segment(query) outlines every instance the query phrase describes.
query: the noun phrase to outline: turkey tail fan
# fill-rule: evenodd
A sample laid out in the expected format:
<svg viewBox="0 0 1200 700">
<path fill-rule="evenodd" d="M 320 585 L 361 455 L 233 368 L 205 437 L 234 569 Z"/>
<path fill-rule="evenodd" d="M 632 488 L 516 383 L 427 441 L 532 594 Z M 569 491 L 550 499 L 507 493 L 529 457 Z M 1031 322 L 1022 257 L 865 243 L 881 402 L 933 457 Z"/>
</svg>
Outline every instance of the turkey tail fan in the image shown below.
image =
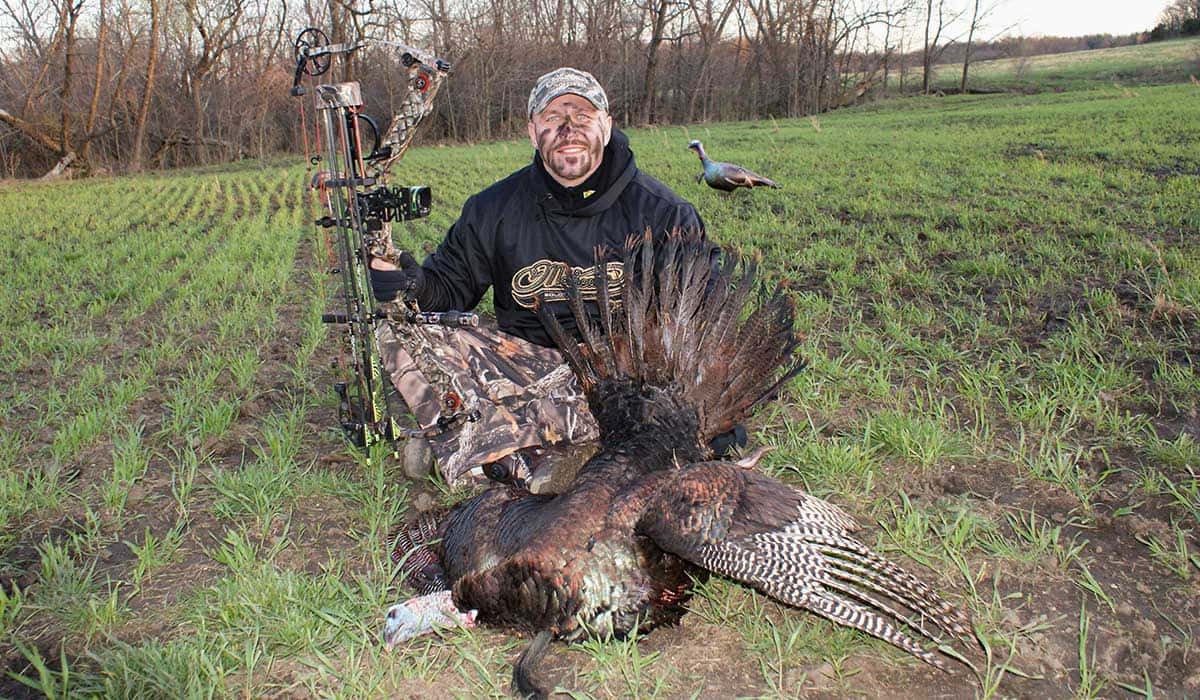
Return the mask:
<svg viewBox="0 0 1200 700">
<path fill-rule="evenodd" d="M 757 264 L 728 251 L 721 253 L 712 243 L 690 234 L 673 234 L 655 242 L 649 235 L 629 239 L 624 256 L 624 280 L 619 297 L 608 293 L 603 263 L 592 270 L 598 288 L 593 292 L 577 274 L 567 277 L 567 299 L 583 340 L 581 344 L 568 337 L 543 303 L 539 309 L 540 317 L 581 382 L 598 421 L 605 420 L 596 409 L 621 382 L 601 382 L 620 379 L 670 390 L 683 405 L 693 408 L 699 417 L 699 446 L 743 420 L 751 408 L 773 394 L 803 367 L 794 355 L 798 344 L 792 330 L 795 309 L 780 289 L 765 295 L 757 278 Z M 590 297 L 598 304 L 599 328 L 583 306 Z"/>
<path fill-rule="evenodd" d="M 448 584 L 441 566 L 437 550 L 442 522 L 446 514 L 445 510 L 420 513 L 416 518 L 401 526 L 388 538 L 390 559 L 394 565 L 398 565 L 401 576 L 409 586 L 422 595 L 448 589 Z"/>
<path fill-rule="evenodd" d="M 946 668 L 941 658 L 926 650 L 920 642 L 939 641 L 939 632 L 967 642 L 972 638 L 967 617 L 917 577 L 877 554 L 850 535 L 858 528 L 849 516 L 832 504 L 796 490 L 766 475 L 722 462 L 697 463 L 660 477 L 637 525 L 638 531 L 652 539 L 658 546 L 708 570 L 755 587 L 779 601 L 799 607 L 881 639 L 939 668 Z"/>
<path fill-rule="evenodd" d="M 580 382 L 585 393 L 590 394 L 594 389 L 596 383 L 600 378 L 592 364 L 584 354 L 584 347 L 576 342 L 567 333 L 555 316 L 549 309 L 549 304 L 540 301 L 535 304 L 539 319 L 556 345 L 564 355 L 564 359 Z"/>
<path fill-rule="evenodd" d="M 602 250 L 598 250 L 595 255 L 598 261 L 594 269 L 594 275 L 597 287 L 597 303 L 599 315 L 599 321 L 605 345 L 605 356 L 613 359 L 619 374 L 629 374 L 629 359 L 627 355 L 618 352 L 615 344 L 616 338 L 614 331 L 614 310 L 609 286 L 608 273 L 608 267 L 603 261 L 607 254 Z"/>
<path fill-rule="evenodd" d="M 577 327 L 583 340 L 582 348 L 586 356 L 590 359 L 595 372 L 602 378 L 612 371 L 613 359 L 608 352 L 609 346 L 607 340 L 602 337 L 591 318 L 584 305 L 584 294 L 577 284 L 568 284 L 565 290 L 567 298 L 568 306 L 576 320 Z"/>
<path fill-rule="evenodd" d="M 653 247 L 651 234 L 648 228 L 641 239 L 632 238 L 627 240 L 624 266 L 625 280 L 623 291 L 632 287 L 633 282 L 630 278 L 631 271 L 638 282 L 639 294 L 628 295 L 622 302 L 628 311 L 626 315 L 627 323 L 626 330 L 631 341 L 632 367 L 630 376 L 645 376 L 647 355 L 645 337 L 646 321 L 652 297 L 652 273 L 642 274 L 640 272 L 653 270 Z"/>
</svg>

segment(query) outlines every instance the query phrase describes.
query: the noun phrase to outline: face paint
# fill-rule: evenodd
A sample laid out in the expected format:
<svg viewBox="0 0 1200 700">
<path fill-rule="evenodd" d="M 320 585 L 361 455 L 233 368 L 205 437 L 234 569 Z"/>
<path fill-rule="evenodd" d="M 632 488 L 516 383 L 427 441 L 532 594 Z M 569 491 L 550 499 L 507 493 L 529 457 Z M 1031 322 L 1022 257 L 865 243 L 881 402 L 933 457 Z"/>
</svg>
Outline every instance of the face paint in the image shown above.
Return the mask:
<svg viewBox="0 0 1200 700">
<path fill-rule="evenodd" d="M 611 119 L 607 113 L 597 110 L 585 99 L 577 95 L 569 94 L 555 99 L 541 113 L 534 115 L 530 122 L 529 129 L 532 143 L 541 155 L 547 171 L 559 182 L 566 186 L 574 186 L 586 180 L 600 165 L 604 149 L 611 133 Z"/>
</svg>

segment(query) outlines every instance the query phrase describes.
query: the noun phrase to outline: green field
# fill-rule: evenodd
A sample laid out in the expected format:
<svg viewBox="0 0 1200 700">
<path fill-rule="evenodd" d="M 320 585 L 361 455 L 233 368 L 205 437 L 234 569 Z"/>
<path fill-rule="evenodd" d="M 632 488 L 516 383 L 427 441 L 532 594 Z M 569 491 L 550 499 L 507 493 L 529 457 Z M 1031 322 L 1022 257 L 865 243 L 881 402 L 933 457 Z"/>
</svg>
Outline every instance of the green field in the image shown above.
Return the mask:
<svg viewBox="0 0 1200 700">
<path fill-rule="evenodd" d="M 1036 94 L 903 99 L 807 119 L 637 130 L 630 134 L 640 165 L 695 202 L 717 241 L 761 256 L 768 277 L 786 280 L 796 302 L 807 369 L 750 422 L 754 442 L 774 445 L 764 469 L 846 508 L 867 526 L 866 541 L 911 566 L 971 613 L 983 647 L 946 675 L 884 645 L 719 579 L 702 585 L 681 625 L 634 640 L 553 647 L 544 673 L 581 697 L 974 697 L 1196 697 L 1200 682 L 1200 347 L 1200 86 L 1184 82 L 1165 86 L 1112 86 Z M 201 696 L 476 697 L 505 695 L 512 661 L 526 642 L 490 629 L 457 630 L 383 651 L 375 641 L 386 606 L 402 597 L 385 556 L 385 535 L 419 492 L 447 502 L 460 498 L 434 482 L 411 483 L 380 453 L 367 458 L 347 448 L 336 428 L 329 365 L 338 345 L 318 318 L 329 307 L 324 244 L 311 229 L 304 166 L 297 161 L 56 184 L 9 184 L 0 194 L 3 332 L 0 342 L 0 650 L 7 670 L 0 696 L 196 697 Z M 433 185 L 435 214 L 396 233 L 418 250 L 438 240 L 468 195 L 529 161 L 527 141 L 413 149 L 404 160 L 404 183 Z M 784 184 L 783 189 L 723 194 L 696 184 L 691 138 L 700 138 L 714 159 L 736 161 Z"/>
<path fill-rule="evenodd" d="M 997 59 L 971 63 L 969 69 L 969 87 L 979 89 L 996 89 L 1036 91 L 1080 89 L 1105 85 L 1127 85 L 1168 84 L 1188 81 L 1191 76 L 1200 77 L 1200 36 L 1139 45 L 1018 58 Z M 961 63 L 936 66 L 934 84 L 941 89 L 956 89 L 960 84 L 962 67 Z"/>
</svg>

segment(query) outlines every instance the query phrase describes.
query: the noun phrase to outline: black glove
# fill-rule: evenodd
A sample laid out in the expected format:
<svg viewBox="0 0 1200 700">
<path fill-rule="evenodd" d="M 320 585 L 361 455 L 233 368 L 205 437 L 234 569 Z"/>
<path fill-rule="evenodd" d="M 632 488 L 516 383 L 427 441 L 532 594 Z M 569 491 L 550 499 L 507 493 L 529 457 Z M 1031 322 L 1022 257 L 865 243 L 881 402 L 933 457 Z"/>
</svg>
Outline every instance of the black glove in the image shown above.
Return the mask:
<svg viewBox="0 0 1200 700">
<path fill-rule="evenodd" d="M 369 267 L 370 279 L 374 295 L 377 301 L 383 302 L 393 300 L 400 292 L 408 292 L 414 296 L 419 294 L 423 286 L 423 270 L 410 253 L 406 251 L 400 254 L 397 260 L 400 269 L 394 270 L 379 270 Z"/>
</svg>

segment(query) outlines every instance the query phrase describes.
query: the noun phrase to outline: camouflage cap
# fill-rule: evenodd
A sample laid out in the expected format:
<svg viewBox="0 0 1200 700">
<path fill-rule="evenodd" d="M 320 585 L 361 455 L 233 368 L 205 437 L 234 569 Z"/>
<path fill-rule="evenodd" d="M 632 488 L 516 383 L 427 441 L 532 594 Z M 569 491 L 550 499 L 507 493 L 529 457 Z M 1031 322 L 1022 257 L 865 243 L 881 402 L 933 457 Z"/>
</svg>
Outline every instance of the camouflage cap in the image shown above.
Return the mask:
<svg viewBox="0 0 1200 700">
<path fill-rule="evenodd" d="M 530 94 L 528 105 L 528 113 L 529 117 L 544 110 L 549 103 L 558 97 L 567 94 L 576 94 L 588 100 L 596 109 L 608 111 L 608 100 L 605 92 L 593 75 L 585 71 L 567 67 L 562 67 L 542 75 L 538 80 Z"/>
</svg>

